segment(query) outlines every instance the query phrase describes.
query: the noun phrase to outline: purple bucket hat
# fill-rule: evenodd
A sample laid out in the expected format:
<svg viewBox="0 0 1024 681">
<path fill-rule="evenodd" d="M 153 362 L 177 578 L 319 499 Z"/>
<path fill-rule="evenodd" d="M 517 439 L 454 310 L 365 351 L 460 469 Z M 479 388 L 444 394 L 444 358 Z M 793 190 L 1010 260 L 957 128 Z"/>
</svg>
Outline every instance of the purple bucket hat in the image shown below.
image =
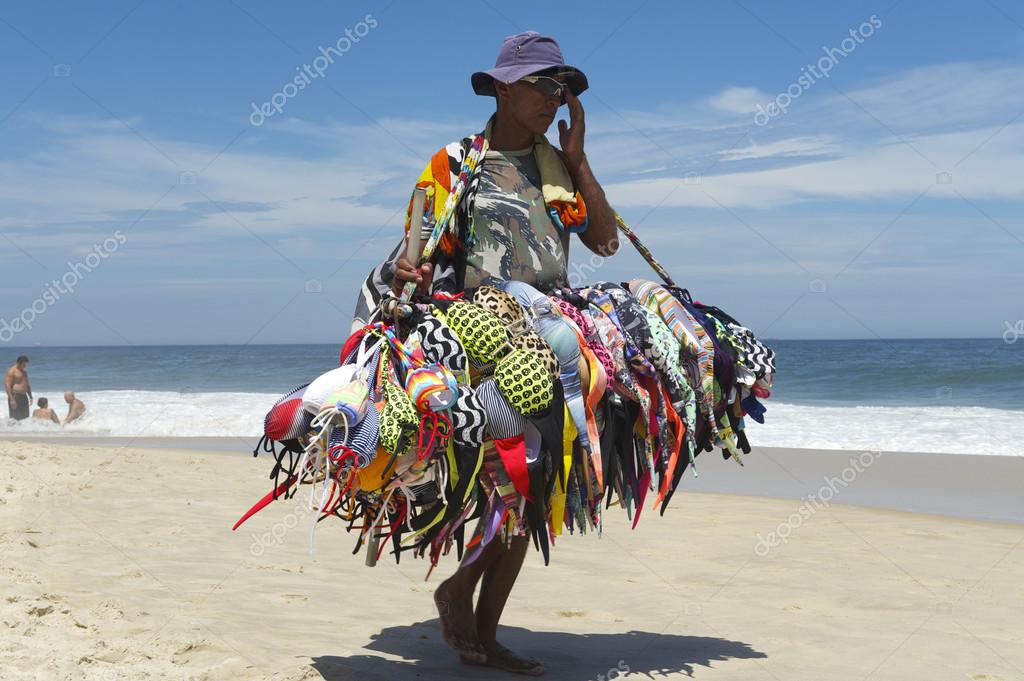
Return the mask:
<svg viewBox="0 0 1024 681">
<path fill-rule="evenodd" d="M 499 80 L 506 83 L 511 83 L 519 80 L 525 76 L 549 69 L 558 68 L 558 75 L 564 75 L 571 91 L 577 96 L 587 89 L 589 85 L 585 74 L 577 68 L 566 65 L 561 51 L 555 39 L 532 30 L 506 37 L 500 50 L 493 69 L 472 73 L 471 82 L 476 95 L 496 96 L 494 81 Z"/>
</svg>

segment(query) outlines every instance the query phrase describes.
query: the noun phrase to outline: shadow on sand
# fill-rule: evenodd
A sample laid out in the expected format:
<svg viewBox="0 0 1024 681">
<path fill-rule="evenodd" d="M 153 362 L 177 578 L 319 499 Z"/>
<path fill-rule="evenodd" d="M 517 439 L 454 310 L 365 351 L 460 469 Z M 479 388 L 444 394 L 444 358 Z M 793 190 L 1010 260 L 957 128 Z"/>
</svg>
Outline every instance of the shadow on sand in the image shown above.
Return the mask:
<svg viewBox="0 0 1024 681">
<path fill-rule="evenodd" d="M 612 634 L 596 633 L 588 634 L 538 631 L 502 626 L 499 630 L 499 641 L 518 653 L 541 660 L 547 671 L 546 678 L 568 681 L 588 681 L 635 676 L 660 677 L 678 675 L 693 676 L 694 668 L 732 659 L 767 658 L 765 654 L 755 650 L 745 643 L 718 638 L 633 631 Z M 314 658 L 312 665 L 325 681 L 432 679 L 451 678 L 459 679 L 514 678 L 505 672 L 462 665 L 442 640 L 438 619 L 384 629 L 363 649 L 382 652 L 401 660 L 363 654 L 330 655 Z"/>
</svg>

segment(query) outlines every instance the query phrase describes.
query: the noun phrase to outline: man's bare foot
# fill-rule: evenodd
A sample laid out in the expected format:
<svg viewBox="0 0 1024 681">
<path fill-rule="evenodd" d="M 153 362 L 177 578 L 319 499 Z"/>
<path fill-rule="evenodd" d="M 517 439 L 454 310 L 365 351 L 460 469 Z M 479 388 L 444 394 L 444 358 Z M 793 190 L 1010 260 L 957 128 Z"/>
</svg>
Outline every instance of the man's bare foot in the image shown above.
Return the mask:
<svg viewBox="0 0 1024 681">
<path fill-rule="evenodd" d="M 459 654 L 461 659 L 470 663 L 482 664 L 486 663 L 488 656 L 478 641 L 475 625 L 475 618 L 472 607 L 472 596 L 460 597 L 452 593 L 450 578 L 440 584 L 434 593 L 434 599 L 439 615 L 444 640 Z"/>
<path fill-rule="evenodd" d="M 540 676 L 545 674 L 545 669 L 537 660 L 521 657 L 496 642 L 484 644 L 483 648 L 486 652 L 486 659 L 482 662 L 468 659 L 465 655 L 460 657 L 461 661 L 466 664 L 494 667 L 508 672 L 531 676 Z"/>
</svg>

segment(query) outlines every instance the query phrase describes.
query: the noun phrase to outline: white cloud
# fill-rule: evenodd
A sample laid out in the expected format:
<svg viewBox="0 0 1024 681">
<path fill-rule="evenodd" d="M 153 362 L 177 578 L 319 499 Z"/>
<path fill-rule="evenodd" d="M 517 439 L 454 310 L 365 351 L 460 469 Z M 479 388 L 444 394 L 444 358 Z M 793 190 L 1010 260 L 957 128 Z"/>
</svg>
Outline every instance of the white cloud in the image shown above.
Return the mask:
<svg viewBox="0 0 1024 681">
<path fill-rule="evenodd" d="M 605 188 L 614 204 L 624 206 L 742 206 L 766 209 L 788 204 L 817 200 L 879 200 L 903 197 L 909 200 L 927 190 L 934 196 L 1019 200 L 1024 199 L 1024 188 L 1019 179 L 1019 168 L 1024 167 L 1024 128 L 1023 124 L 1003 129 L 996 128 L 915 138 L 908 144 L 897 142 L 884 146 L 845 150 L 840 158 L 756 171 L 727 173 L 702 177 L 700 184 L 688 184 L 684 177 L 667 177 L 607 184 Z M 938 184 L 935 176 L 974 150 L 973 154 L 952 172 L 953 185 Z M 998 132 L 999 143 L 977 147 L 988 137 Z"/>
<path fill-rule="evenodd" d="M 844 96 L 830 92 L 816 98 L 811 93 L 768 127 L 738 127 L 715 138 L 720 147 L 705 158 L 706 148 L 684 139 L 692 158 L 713 169 L 696 185 L 685 182 L 694 167 L 669 168 L 661 177 L 620 178 L 604 185 L 615 205 L 708 207 L 720 205 L 766 208 L 807 201 L 910 199 L 928 189 L 933 197 L 1021 200 L 1024 196 L 1017 169 L 1024 166 L 1024 74 L 1017 69 L 977 63 L 944 65 L 910 71 Z M 661 132 L 653 132 L 666 149 L 674 147 L 670 121 L 664 121 Z M 936 174 L 950 171 L 954 184 L 936 185 Z M 725 142 L 738 133 L 749 144 L 728 146 Z"/>
<path fill-rule="evenodd" d="M 239 230 L 238 220 L 252 231 L 282 232 L 377 226 L 394 217 L 404 186 L 413 182 L 424 159 L 411 163 L 412 156 L 377 126 L 349 127 L 335 135 L 336 151 L 324 158 L 310 159 L 289 154 L 260 151 L 245 144 L 244 138 L 218 156 L 221 148 L 146 134 L 146 140 L 122 126 L 63 119 L 42 121 L 49 142 L 28 157 L 0 160 L 0 198 L 7 211 L 2 227 L 11 235 L 30 236 L 44 229 L 50 239 L 66 234 L 80 240 L 78 232 L 124 226 L 156 203 L 154 212 L 176 214 L 175 230 Z M 180 182 L 184 171 L 196 172 L 194 184 Z M 362 149 L 375 146 L 379 156 L 371 161 Z M 235 209 L 256 204 L 258 212 Z M 356 149 L 344 149 L 345 139 Z M 227 214 L 216 206 L 226 206 Z"/>
<path fill-rule="evenodd" d="M 958 62 L 917 68 L 887 76 L 870 85 L 849 91 L 844 95 L 823 87 L 821 92 L 827 96 L 825 103 L 836 117 L 833 123 L 842 126 L 863 126 L 880 133 L 892 131 L 901 134 L 923 134 L 935 131 L 982 127 L 1007 123 L 1024 109 L 1024 70 L 1017 65 L 985 62 Z"/>
<path fill-rule="evenodd" d="M 730 87 L 709 98 L 708 103 L 714 110 L 737 114 L 753 114 L 756 110 L 757 105 L 767 100 L 769 95 L 753 87 Z"/>
<path fill-rule="evenodd" d="M 751 87 L 730 87 L 708 99 L 664 105 L 649 111 L 614 110 L 596 100 L 588 104 L 588 155 L 615 206 L 738 207 L 770 208 L 809 201 L 910 199 L 928 188 L 930 196 L 1024 199 L 1017 175 L 1024 159 L 1024 120 L 1006 125 L 1024 106 L 1024 76 L 1019 69 L 985 63 L 964 63 L 916 69 L 847 93 L 860 107 L 822 84 L 767 127 L 758 127 L 739 114 L 764 94 Z M 36 152 L 0 161 L 0 199 L 7 209 L 0 226 L 24 248 L 60 247 L 129 223 L 171 189 L 137 230 L 155 229 L 182 245 L 246 230 L 280 238 L 285 246 L 302 252 L 320 237 L 345 229 L 365 240 L 378 228 L 398 227 L 409 187 L 430 154 L 441 144 L 478 127 L 470 121 L 423 121 L 393 118 L 362 125 L 334 122 L 317 123 L 290 118 L 247 131 L 231 148 L 164 137 L 146 131 L 143 121 L 130 121 L 146 140 L 114 121 L 43 116 L 36 121 L 46 137 Z M 178 183 L 183 170 L 198 171 L 196 185 Z M 935 174 L 951 171 L 953 185 L 935 185 Z M 699 186 L 685 182 L 693 173 L 703 176 Z"/>
<path fill-rule="evenodd" d="M 763 144 L 753 144 L 740 148 L 727 149 L 719 153 L 719 157 L 728 161 L 771 158 L 782 158 L 800 156 L 820 155 L 836 151 L 837 147 L 830 136 L 826 135 L 811 136 L 783 139 Z"/>
</svg>

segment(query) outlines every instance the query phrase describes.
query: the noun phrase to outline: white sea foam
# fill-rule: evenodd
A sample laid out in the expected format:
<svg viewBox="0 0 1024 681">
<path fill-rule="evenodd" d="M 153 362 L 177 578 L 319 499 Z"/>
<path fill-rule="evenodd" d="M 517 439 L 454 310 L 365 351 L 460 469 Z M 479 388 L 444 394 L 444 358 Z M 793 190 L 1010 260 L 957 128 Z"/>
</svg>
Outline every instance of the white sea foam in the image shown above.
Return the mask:
<svg viewBox="0 0 1024 681">
<path fill-rule="evenodd" d="M 0 432 L 9 434 L 24 432 L 78 435 L 144 437 L 249 436 L 258 438 L 262 433 L 263 419 L 267 411 L 280 396 L 275 394 L 226 392 L 222 393 L 186 393 L 163 391 L 112 390 L 108 391 L 76 392 L 76 396 L 86 404 L 87 410 L 81 419 L 66 426 L 61 426 L 35 419 L 29 419 L 16 423 L 0 417 Z M 67 405 L 59 395 L 49 399 L 62 421 L 67 411 Z"/>
<path fill-rule="evenodd" d="M 920 407 L 862 406 L 815 406 L 793 405 L 766 400 L 767 422 L 764 426 L 746 418 L 751 445 L 823 449 L 905 451 L 967 454 L 1024 455 L 1024 412 L 977 407 L 931 406 Z M 229 436 L 258 438 L 262 433 L 263 417 L 280 395 L 257 393 L 186 393 L 163 391 L 95 391 L 76 393 L 87 404 L 87 413 L 80 421 L 65 427 L 31 419 L 16 423 L 0 417 L 0 433 L 13 434 L 22 432 L 101 436 L 170 437 Z M 66 404 L 57 396 L 51 399 L 61 417 L 66 413 Z"/>
<path fill-rule="evenodd" d="M 766 422 L 763 426 L 746 417 L 749 439 L 753 445 L 816 449 L 903 451 L 939 453 L 1024 456 L 1024 412 L 977 407 L 935 406 L 815 406 L 793 405 L 766 400 Z"/>
</svg>

